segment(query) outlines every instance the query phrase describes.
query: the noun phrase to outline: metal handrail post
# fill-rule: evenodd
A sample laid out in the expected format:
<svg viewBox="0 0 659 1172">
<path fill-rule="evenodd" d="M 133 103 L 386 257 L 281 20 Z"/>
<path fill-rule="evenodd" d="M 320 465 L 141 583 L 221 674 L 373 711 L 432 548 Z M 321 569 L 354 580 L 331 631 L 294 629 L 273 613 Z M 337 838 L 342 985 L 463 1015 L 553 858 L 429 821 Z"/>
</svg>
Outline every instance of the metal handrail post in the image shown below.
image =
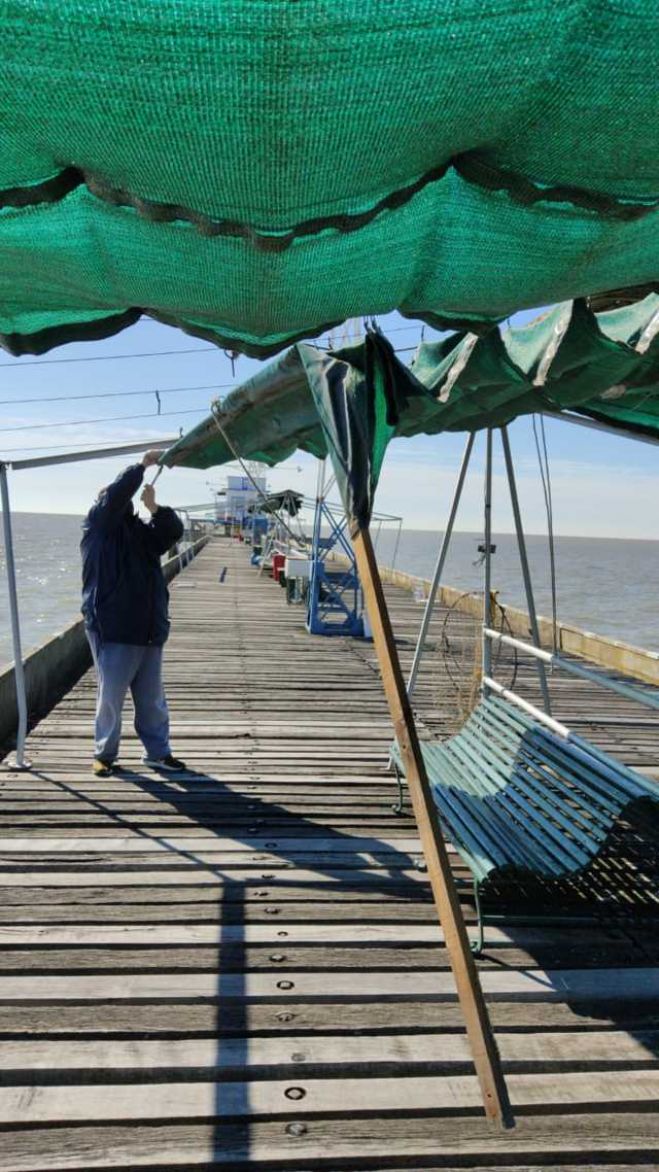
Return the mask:
<svg viewBox="0 0 659 1172">
<path fill-rule="evenodd" d="M 507 427 L 503 426 L 501 430 L 502 443 L 512 507 L 527 605 L 533 642 L 536 647 L 541 647 L 537 616 L 521 515 Z M 551 716 L 551 706 L 545 664 L 538 659 L 537 668 L 545 711 Z"/>
<path fill-rule="evenodd" d="M 434 571 L 415 650 L 414 657 L 407 684 L 407 697 L 412 698 L 426 641 L 435 602 L 452 536 L 454 524 L 461 497 L 475 437 L 472 432 L 467 440 L 455 488 L 450 511 Z"/>
<path fill-rule="evenodd" d="M 564 670 L 573 675 L 613 691 L 627 699 L 640 703 L 654 710 L 659 710 L 659 694 L 655 691 L 644 690 L 635 685 L 622 683 L 607 674 L 593 671 L 572 660 L 568 660 L 562 655 L 544 650 L 515 637 L 505 635 L 490 628 L 485 632 L 488 639 L 497 641 L 521 651 L 533 658 L 553 667 Z"/>
<path fill-rule="evenodd" d="M 15 767 L 20 770 L 29 768 L 25 761 L 25 744 L 27 735 L 28 719 L 27 695 L 21 645 L 20 621 L 18 601 L 8 482 L 6 464 L 0 461 L 0 492 L 2 508 L 7 580 L 14 661 L 14 671 L 18 716 L 18 722 L 15 761 Z"/>
<path fill-rule="evenodd" d="M 316 601 L 317 582 L 319 571 L 320 549 L 320 538 L 322 530 L 322 524 L 325 478 L 326 474 L 326 458 L 319 458 L 318 463 L 315 506 L 311 548 L 311 562 L 307 614 L 307 624 L 310 630 Z"/>
<path fill-rule="evenodd" d="M 484 589 L 483 612 L 482 655 L 482 691 L 485 696 L 488 690 L 488 681 L 492 674 L 491 667 L 492 659 L 490 642 L 486 637 L 484 632 L 492 624 L 491 605 L 491 520 L 492 498 L 492 444 L 493 436 L 492 429 L 488 429 L 486 435 L 485 481 L 484 490 L 484 542 L 485 546 L 484 561 Z"/>
<path fill-rule="evenodd" d="M 395 570 L 402 529 L 403 519 L 399 518 L 397 533 L 392 558 L 392 563 L 391 568 Z"/>
</svg>

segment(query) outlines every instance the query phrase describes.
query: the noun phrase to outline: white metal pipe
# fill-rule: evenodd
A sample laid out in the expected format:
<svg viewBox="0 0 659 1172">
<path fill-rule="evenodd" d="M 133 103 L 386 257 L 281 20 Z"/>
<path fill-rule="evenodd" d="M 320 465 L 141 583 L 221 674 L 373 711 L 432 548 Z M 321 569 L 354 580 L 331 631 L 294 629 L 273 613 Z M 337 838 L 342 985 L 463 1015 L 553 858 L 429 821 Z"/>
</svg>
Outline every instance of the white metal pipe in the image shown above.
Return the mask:
<svg viewBox="0 0 659 1172">
<path fill-rule="evenodd" d="M 484 506 L 484 540 L 485 544 L 484 565 L 483 629 L 489 626 L 492 620 L 491 609 L 491 520 L 492 498 L 492 429 L 488 428 L 486 435 L 485 493 Z M 486 678 L 491 676 L 491 643 L 482 635 L 482 682 L 484 695 L 487 688 Z"/>
<path fill-rule="evenodd" d="M 506 688 L 490 677 L 483 677 L 483 683 L 487 690 L 495 693 L 532 716 L 558 735 L 566 739 L 570 737 L 570 731 L 567 726 L 559 722 L 531 703 L 525 700 L 514 692 Z"/>
<path fill-rule="evenodd" d="M 651 436 L 632 431 L 621 426 L 606 423 L 597 420 L 579 416 L 571 412 L 555 412 L 546 410 L 539 413 L 543 416 L 589 429 L 606 433 L 621 438 L 625 438 L 655 446 L 659 445 L 659 439 Z"/>
<path fill-rule="evenodd" d="M 560 655 L 551 653 L 520 640 L 488 628 L 485 633 L 488 639 L 495 640 L 520 650 L 532 657 L 579 677 L 613 691 L 630 700 L 635 701 L 655 710 L 659 710 L 659 693 L 655 694 L 632 685 L 619 682 L 607 675 L 598 673 Z"/>
<path fill-rule="evenodd" d="M 402 525 L 403 521 L 401 517 L 398 521 L 398 525 L 396 538 L 392 558 L 392 562 L 391 569 L 395 569 L 400 541 L 402 530 Z"/>
<path fill-rule="evenodd" d="M 457 479 L 450 511 L 434 571 L 415 650 L 414 657 L 407 685 L 408 697 L 412 697 L 419 671 L 435 602 L 452 536 L 454 524 L 461 497 L 475 437 L 473 433 L 468 437 Z"/>
<path fill-rule="evenodd" d="M 489 639 L 494 640 L 523 651 L 527 653 L 532 657 L 549 664 L 553 662 L 554 656 L 550 652 L 509 635 L 504 634 L 491 628 L 486 628 L 484 632 L 485 636 Z"/>
<path fill-rule="evenodd" d="M 501 430 L 503 451 L 516 532 L 520 561 L 533 642 L 539 648 L 541 644 L 532 584 L 517 490 L 511 451 L 507 429 L 505 425 Z M 545 711 L 551 715 L 551 706 L 547 678 L 544 663 L 538 661 L 538 673 Z"/>
<path fill-rule="evenodd" d="M 6 568 L 14 662 L 14 671 L 18 716 L 18 723 L 15 760 L 17 768 L 25 768 L 25 744 L 27 735 L 28 715 L 26 687 L 21 645 L 20 620 L 18 605 L 17 589 L 7 470 L 6 465 L 0 462 L 0 492 L 2 507 Z"/>
<path fill-rule="evenodd" d="M 14 471 L 44 467 L 68 463 L 108 458 L 121 455 L 142 452 L 153 449 L 164 450 L 174 445 L 179 437 L 151 440 L 111 447 L 98 448 L 85 451 L 63 453 L 58 455 L 15 460 L 9 459 L 5 460 L 6 465 Z"/>
</svg>

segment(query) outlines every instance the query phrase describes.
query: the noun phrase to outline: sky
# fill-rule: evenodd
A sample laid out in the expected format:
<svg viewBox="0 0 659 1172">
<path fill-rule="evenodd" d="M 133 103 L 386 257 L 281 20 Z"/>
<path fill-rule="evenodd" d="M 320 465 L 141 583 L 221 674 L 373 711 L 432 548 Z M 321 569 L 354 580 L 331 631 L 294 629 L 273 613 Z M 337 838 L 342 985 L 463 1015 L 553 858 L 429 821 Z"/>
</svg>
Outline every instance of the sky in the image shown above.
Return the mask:
<svg viewBox="0 0 659 1172">
<path fill-rule="evenodd" d="M 234 365 L 223 351 L 145 318 L 123 333 L 104 341 L 63 346 L 39 358 L 13 358 L 0 350 L 0 459 L 45 455 L 78 448 L 164 439 L 186 431 L 207 416 L 209 403 L 255 372 L 261 363 L 241 356 Z M 563 422 L 546 420 L 556 533 L 562 535 L 659 539 L 657 448 L 627 439 L 591 431 Z M 376 502 L 377 509 L 403 517 L 405 528 L 437 530 L 444 526 L 466 437 L 449 435 L 392 441 L 387 455 Z M 84 514 L 99 490 L 138 457 L 121 457 L 10 473 L 11 504 L 15 511 Z M 525 527 L 528 533 L 546 533 L 546 515 L 531 420 L 525 417 L 511 425 L 510 433 Z M 165 504 L 185 506 L 211 500 L 212 488 L 222 488 L 229 467 L 200 471 L 182 469 L 166 470 L 157 482 L 158 499 Z M 483 442 L 479 437 L 455 528 L 472 532 L 482 530 Z M 291 487 L 312 496 L 315 492 L 317 460 L 301 452 L 267 474 L 271 490 Z M 404 360 L 409 360 L 420 337 L 421 325 L 392 314 L 378 321 Z M 513 528 L 500 448 L 496 442 L 493 490 L 493 530 L 508 533 Z M 515 316 L 517 325 L 531 318 L 536 311 Z M 438 336 L 426 327 L 425 339 Z"/>
</svg>

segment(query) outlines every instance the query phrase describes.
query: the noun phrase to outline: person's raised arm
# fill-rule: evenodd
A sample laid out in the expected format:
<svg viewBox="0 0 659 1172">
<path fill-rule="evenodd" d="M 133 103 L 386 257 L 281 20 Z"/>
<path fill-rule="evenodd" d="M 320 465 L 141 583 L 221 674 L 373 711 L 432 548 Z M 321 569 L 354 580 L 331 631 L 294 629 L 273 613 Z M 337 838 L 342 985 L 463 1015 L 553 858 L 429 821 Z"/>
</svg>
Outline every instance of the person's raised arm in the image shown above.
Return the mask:
<svg viewBox="0 0 659 1172">
<path fill-rule="evenodd" d="M 130 501 L 141 485 L 145 470 L 157 462 L 162 452 L 152 450 L 147 452 L 140 463 L 130 466 L 119 475 L 112 484 L 102 490 L 86 517 L 85 526 L 89 529 L 95 529 L 103 533 L 109 533 L 119 524 Z"/>
<path fill-rule="evenodd" d="M 171 508 L 158 505 L 155 498 L 155 490 L 153 485 L 146 485 L 140 499 L 151 514 L 151 520 L 145 528 L 149 547 L 161 557 L 174 543 L 181 539 L 184 529 L 182 521 L 175 511 Z"/>
</svg>

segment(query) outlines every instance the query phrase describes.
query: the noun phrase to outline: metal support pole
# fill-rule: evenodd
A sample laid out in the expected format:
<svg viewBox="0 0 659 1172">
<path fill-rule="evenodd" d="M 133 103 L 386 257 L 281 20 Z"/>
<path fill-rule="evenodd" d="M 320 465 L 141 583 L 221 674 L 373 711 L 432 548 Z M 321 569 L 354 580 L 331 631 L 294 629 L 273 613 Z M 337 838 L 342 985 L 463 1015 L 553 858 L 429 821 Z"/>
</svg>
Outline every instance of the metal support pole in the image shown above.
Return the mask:
<svg viewBox="0 0 659 1172">
<path fill-rule="evenodd" d="M 474 443 L 475 436 L 472 432 L 468 437 L 464 451 L 447 523 L 434 571 L 415 650 L 413 662 L 407 684 L 407 697 L 412 698 L 426 642 L 435 602 L 452 536 L 454 524 Z"/>
<path fill-rule="evenodd" d="M 21 770 L 29 768 L 24 756 L 28 719 L 27 697 L 21 645 L 17 590 L 8 482 L 6 465 L 0 461 L 0 491 L 2 507 L 6 567 L 14 661 L 14 671 L 18 716 L 15 762 L 14 768 Z"/>
<path fill-rule="evenodd" d="M 540 648 L 541 644 L 533 591 L 516 483 L 507 427 L 503 426 L 501 430 L 502 443 L 515 526 L 526 599 L 529 615 L 532 639 L 535 646 Z M 551 716 L 551 706 L 545 664 L 538 659 L 537 666 L 539 680 L 545 711 Z"/>
<path fill-rule="evenodd" d="M 488 429 L 486 435 L 485 491 L 484 498 L 484 541 L 485 547 L 484 562 L 483 631 L 492 625 L 491 588 L 491 518 L 492 496 L 492 429 Z M 483 633 L 482 640 L 482 686 L 483 694 L 487 695 L 487 687 L 485 680 L 491 676 L 491 646 L 490 642 Z"/>
<path fill-rule="evenodd" d="M 398 524 L 397 534 L 396 536 L 391 566 L 392 570 L 396 567 L 398 551 L 399 547 L 402 530 L 403 519 L 400 517 Z"/>
</svg>

